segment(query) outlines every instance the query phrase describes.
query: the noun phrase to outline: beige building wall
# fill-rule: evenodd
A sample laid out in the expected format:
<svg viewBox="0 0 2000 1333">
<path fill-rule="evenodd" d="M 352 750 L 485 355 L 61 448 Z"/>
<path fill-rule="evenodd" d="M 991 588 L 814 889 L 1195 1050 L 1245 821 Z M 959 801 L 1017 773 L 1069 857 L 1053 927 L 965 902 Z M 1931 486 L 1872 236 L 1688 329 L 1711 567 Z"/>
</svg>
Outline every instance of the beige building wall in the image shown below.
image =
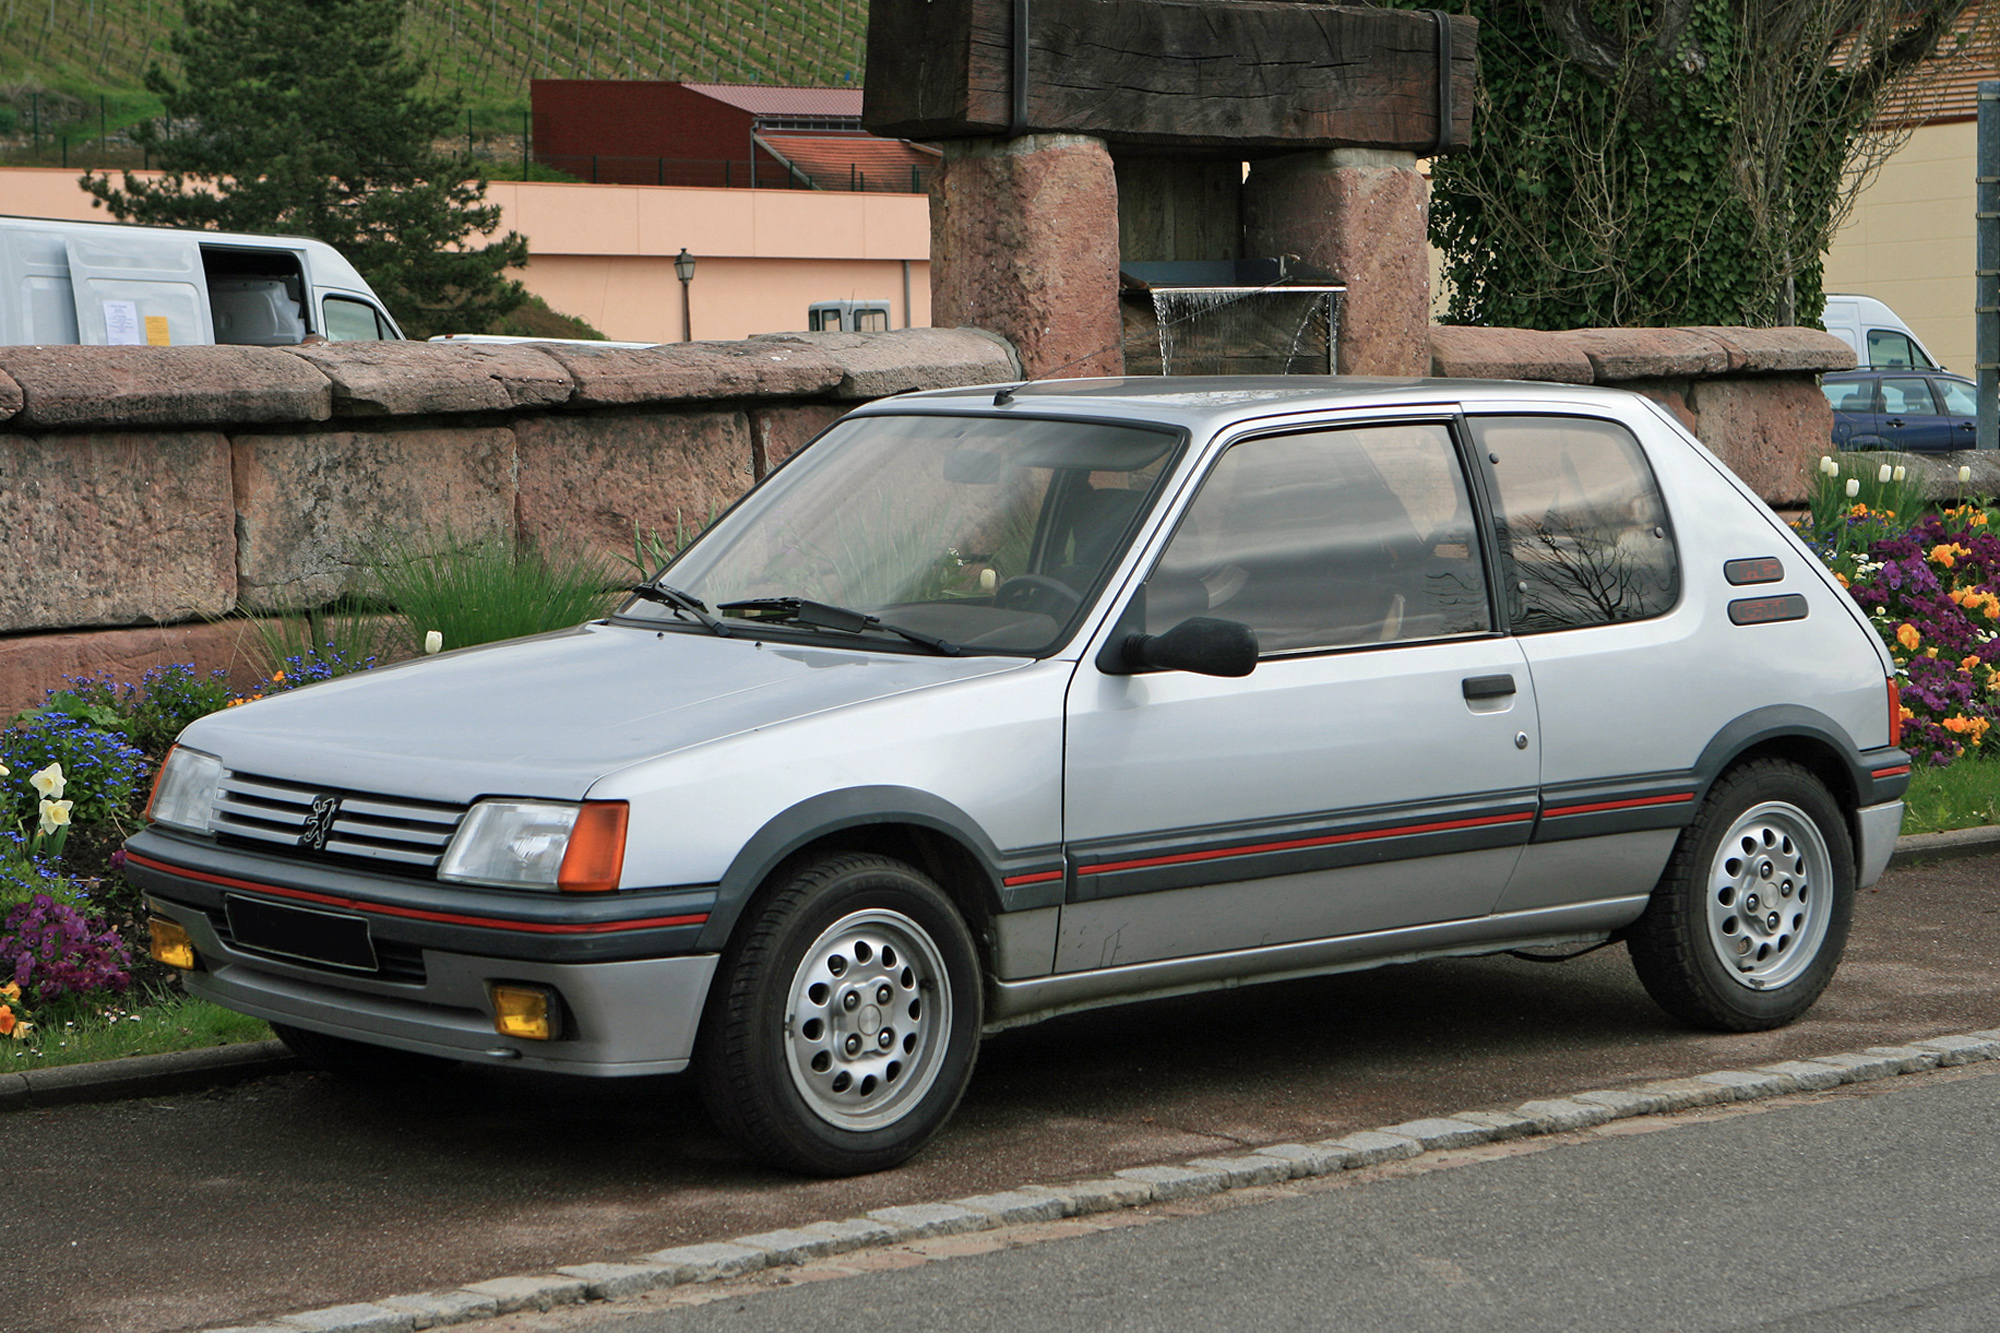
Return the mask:
<svg viewBox="0 0 2000 1333">
<path fill-rule="evenodd" d="M 514 182 L 493 182 L 487 196 L 503 210 L 502 230 L 517 230 L 529 240 L 531 263 L 519 275 L 526 286 L 558 311 L 582 318 L 614 340 L 666 342 L 681 339 L 681 288 L 672 263 L 684 247 L 698 260 L 689 293 L 693 335 L 698 339 L 738 339 L 755 333 L 804 330 L 809 302 L 866 299 L 889 301 L 892 326 L 929 326 L 929 199 L 919 195 Z M 0 168 L 0 214 L 111 221 L 78 186 L 73 169 Z"/>
<path fill-rule="evenodd" d="M 1974 365 L 1974 206 L 1976 125 L 1970 121 L 1919 127 L 1866 188 L 1827 253 L 1824 281 L 1826 291 L 1866 295 L 1885 302 L 1905 321 L 1946 368 L 1971 376 Z"/>
</svg>

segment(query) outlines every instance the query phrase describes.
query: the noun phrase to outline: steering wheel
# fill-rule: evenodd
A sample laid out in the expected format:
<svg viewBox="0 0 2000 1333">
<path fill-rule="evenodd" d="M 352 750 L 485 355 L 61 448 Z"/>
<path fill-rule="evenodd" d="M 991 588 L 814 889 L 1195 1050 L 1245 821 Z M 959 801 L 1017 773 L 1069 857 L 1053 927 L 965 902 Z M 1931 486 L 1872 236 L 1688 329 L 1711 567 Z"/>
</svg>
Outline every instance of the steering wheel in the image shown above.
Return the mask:
<svg viewBox="0 0 2000 1333">
<path fill-rule="evenodd" d="M 993 605 L 998 608 L 1045 614 L 1058 621 L 1065 620 L 1081 606 L 1082 597 L 1064 583 L 1052 578 L 1035 574 L 1023 574 L 1011 577 L 999 585 L 993 596 Z"/>
</svg>

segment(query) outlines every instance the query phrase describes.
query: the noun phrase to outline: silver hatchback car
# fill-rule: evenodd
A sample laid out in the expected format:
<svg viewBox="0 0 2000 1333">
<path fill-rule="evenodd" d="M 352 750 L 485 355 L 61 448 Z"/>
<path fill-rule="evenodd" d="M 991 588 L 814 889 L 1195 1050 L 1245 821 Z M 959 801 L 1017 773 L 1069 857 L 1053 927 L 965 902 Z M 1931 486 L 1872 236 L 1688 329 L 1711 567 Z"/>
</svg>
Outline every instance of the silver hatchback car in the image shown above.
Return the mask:
<svg viewBox="0 0 2000 1333">
<path fill-rule="evenodd" d="M 1908 775 L 1892 661 L 1856 607 L 1782 522 L 1659 407 L 1625 392 L 1518 383 L 1235 378 L 1071 381 L 902 396 L 855 411 L 756 488 L 605 621 L 346 677 L 197 721 L 173 750 L 127 864 L 153 903 L 156 955 L 183 967 L 193 993 L 267 1020 L 308 1061 L 366 1076 L 458 1060 L 607 1077 L 693 1070 L 717 1123 L 769 1163 L 825 1175 L 881 1170 L 912 1154 L 945 1123 L 968 1083 L 981 1033 L 1107 1003 L 1424 958 L 1625 941 L 1648 992 L 1682 1021 L 1733 1031 L 1779 1026 L 1807 1010 L 1835 972 L 1859 888 L 1880 876 L 1897 836 Z"/>
</svg>

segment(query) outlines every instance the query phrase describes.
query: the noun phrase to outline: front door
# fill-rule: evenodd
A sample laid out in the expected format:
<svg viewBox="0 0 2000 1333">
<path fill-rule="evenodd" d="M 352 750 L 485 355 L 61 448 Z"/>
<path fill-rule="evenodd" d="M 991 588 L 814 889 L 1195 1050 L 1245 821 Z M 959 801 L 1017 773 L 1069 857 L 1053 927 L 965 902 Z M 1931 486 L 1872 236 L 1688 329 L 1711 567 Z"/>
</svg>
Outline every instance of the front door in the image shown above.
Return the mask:
<svg viewBox="0 0 2000 1333">
<path fill-rule="evenodd" d="M 1447 422 L 1416 420 L 1292 431 L 1238 441 L 1217 460 L 1145 583 L 1129 620 L 1156 634 L 1193 615 L 1241 620 L 1259 633 L 1261 657 L 1251 676 L 1231 680 L 1170 671 L 1119 675 L 1086 660 L 1069 691 L 1064 824 L 1071 870 L 1055 965 L 1067 972 L 1476 917 L 1493 909 L 1533 825 L 1538 783 L 1538 729 L 1531 683 L 1515 640 L 1495 634 L 1484 564 L 1460 455 Z"/>
</svg>

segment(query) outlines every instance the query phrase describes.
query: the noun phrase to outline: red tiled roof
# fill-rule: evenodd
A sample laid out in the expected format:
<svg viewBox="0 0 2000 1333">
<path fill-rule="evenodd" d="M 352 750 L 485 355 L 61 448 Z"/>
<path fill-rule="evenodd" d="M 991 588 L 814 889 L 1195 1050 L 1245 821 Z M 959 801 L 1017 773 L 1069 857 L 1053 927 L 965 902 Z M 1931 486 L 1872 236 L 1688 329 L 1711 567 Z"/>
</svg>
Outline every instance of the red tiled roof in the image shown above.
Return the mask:
<svg viewBox="0 0 2000 1333">
<path fill-rule="evenodd" d="M 850 181 L 879 190 L 909 190 L 913 167 L 927 171 L 938 163 L 938 152 L 902 141 L 863 134 L 762 134 L 757 137 L 767 150 L 832 189 L 850 189 Z"/>
<path fill-rule="evenodd" d="M 1895 127 L 1976 119 L 1978 84 L 1984 80 L 2000 79 L 2000 13 L 1992 19 L 1983 18 L 1981 5 L 1975 0 L 1955 25 L 1954 37 L 1941 42 L 1939 52 L 1910 78 L 1890 90 L 1877 117 L 1877 127 Z"/>
<path fill-rule="evenodd" d="M 683 87 L 758 116 L 826 116 L 859 117 L 862 113 L 862 91 L 858 88 L 828 88 L 696 83 L 685 83 Z"/>
</svg>

